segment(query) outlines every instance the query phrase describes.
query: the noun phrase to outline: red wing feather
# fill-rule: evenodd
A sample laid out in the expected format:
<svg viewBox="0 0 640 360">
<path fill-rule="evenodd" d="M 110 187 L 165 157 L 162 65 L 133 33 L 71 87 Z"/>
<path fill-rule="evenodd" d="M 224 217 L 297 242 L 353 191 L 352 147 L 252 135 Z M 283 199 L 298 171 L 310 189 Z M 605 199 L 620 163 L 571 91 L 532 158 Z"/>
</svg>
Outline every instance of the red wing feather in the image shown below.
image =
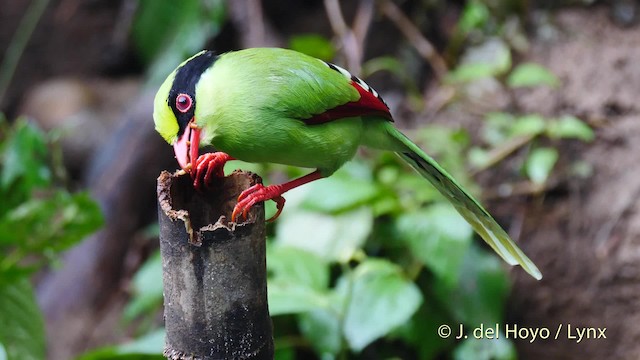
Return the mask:
<svg viewBox="0 0 640 360">
<path fill-rule="evenodd" d="M 360 93 L 360 100 L 351 102 L 338 106 L 304 120 L 305 123 L 309 125 L 314 125 L 326 123 L 334 120 L 348 117 L 365 116 L 373 116 L 385 118 L 393 123 L 393 119 L 387 106 L 382 100 L 371 92 L 366 90 L 360 85 L 353 81 L 351 81 L 351 85 Z"/>
</svg>

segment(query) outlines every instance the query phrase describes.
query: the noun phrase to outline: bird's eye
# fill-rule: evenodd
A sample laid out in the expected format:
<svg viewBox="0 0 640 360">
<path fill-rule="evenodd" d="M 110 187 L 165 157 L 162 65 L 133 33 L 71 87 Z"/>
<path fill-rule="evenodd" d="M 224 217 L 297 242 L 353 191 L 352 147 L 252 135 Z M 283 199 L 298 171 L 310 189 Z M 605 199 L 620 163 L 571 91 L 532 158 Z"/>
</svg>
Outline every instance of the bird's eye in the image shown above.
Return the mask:
<svg viewBox="0 0 640 360">
<path fill-rule="evenodd" d="M 179 94 L 176 99 L 176 106 L 177 110 L 183 113 L 186 113 L 191 108 L 192 104 L 192 99 L 189 95 L 185 94 Z"/>
</svg>

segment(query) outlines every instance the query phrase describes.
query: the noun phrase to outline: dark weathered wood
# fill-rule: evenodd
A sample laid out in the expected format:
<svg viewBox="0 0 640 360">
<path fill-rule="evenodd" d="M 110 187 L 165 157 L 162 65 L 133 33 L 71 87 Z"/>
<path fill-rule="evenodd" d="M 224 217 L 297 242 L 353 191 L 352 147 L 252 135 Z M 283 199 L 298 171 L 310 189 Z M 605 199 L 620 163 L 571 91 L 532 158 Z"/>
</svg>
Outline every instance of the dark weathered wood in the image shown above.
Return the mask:
<svg viewBox="0 0 640 360">
<path fill-rule="evenodd" d="M 188 176 L 175 176 L 163 171 L 158 180 L 160 241 L 163 269 L 166 339 L 165 356 L 171 359 L 273 359 L 272 326 L 267 307 L 264 208 L 262 202 L 253 207 L 246 222 L 239 225 L 228 221 L 239 193 L 259 180 L 256 176 L 237 171 L 213 185 L 219 189 L 203 194 L 195 191 Z"/>
</svg>

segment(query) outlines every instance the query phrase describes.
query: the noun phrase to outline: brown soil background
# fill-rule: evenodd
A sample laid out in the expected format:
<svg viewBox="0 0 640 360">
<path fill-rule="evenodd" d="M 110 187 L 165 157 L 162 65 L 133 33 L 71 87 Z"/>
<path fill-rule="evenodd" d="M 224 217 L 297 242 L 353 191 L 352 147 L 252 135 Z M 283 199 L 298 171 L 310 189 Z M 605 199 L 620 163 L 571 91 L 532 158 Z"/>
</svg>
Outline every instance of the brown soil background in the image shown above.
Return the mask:
<svg viewBox="0 0 640 360">
<path fill-rule="evenodd" d="M 635 359 L 640 357 L 640 250 L 640 216 L 638 205 L 640 190 L 640 115 L 637 98 L 640 93 L 640 27 L 624 29 L 614 26 L 604 8 L 560 11 L 555 18 L 562 35 L 552 43 L 536 42 L 530 52 L 531 59 L 545 65 L 561 78 L 563 85 L 555 92 L 534 91 L 523 95 L 522 102 L 527 110 L 551 114 L 573 113 L 598 126 L 596 139 L 592 144 L 581 146 L 576 155 L 593 165 L 593 175 L 588 181 L 575 183 L 571 178 L 564 196 L 549 197 L 530 204 L 526 215 L 521 238 L 527 253 L 536 261 L 545 277 L 539 284 L 519 273 L 512 294 L 511 312 L 514 320 L 525 326 L 550 328 L 552 338 L 560 323 L 564 326 L 559 340 L 518 341 L 518 348 L 521 359 Z M 588 339 L 581 342 L 568 338 L 566 329 L 569 324 L 574 327 L 606 328 L 606 339 Z"/>
</svg>

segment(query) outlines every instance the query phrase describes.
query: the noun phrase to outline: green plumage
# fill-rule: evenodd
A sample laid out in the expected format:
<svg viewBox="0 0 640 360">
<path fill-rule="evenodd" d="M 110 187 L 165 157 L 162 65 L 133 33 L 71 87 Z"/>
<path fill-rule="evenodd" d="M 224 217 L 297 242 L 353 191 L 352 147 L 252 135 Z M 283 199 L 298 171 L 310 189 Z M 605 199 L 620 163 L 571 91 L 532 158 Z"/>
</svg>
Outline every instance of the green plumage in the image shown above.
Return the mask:
<svg viewBox="0 0 640 360">
<path fill-rule="evenodd" d="M 358 98 L 359 94 L 340 73 L 332 70 L 318 60 L 295 52 L 278 49 L 250 49 L 242 51 L 223 54 L 213 67 L 204 73 L 196 88 L 197 99 L 214 99 L 210 101 L 199 101 L 195 114 L 198 124 L 203 127 L 203 142 L 215 145 L 216 149 L 242 160 L 252 162 L 268 162 L 320 169 L 324 176 L 328 176 L 354 156 L 363 133 L 363 121 L 359 117 L 340 120 L 309 127 L 302 120 Z"/>
<path fill-rule="evenodd" d="M 509 264 L 519 264 L 536 279 L 542 278 L 539 270 L 522 252 L 482 206 L 431 158 L 399 131 L 385 117 L 361 116 L 343 118 L 316 125 L 307 125 L 304 120 L 350 102 L 358 101 L 361 96 L 346 75 L 329 67 L 323 61 L 289 50 L 259 48 L 227 53 L 220 56 L 211 67 L 203 72 L 195 87 L 195 120 L 202 129 L 202 145 L 209 145 L 238 159 L 250 162 L 267 162 L 319 169 L 323 176 L 329 176 L 354 156 L 359 145 L 395 152 L 435 186 L 493 249 Z M 166 100 L 175 76 L 174 71 L 157 94 L 154 113 L 157 129 L 169 143 L 175 141 L 177 131 L 176 120 Z"/>
</svg>

